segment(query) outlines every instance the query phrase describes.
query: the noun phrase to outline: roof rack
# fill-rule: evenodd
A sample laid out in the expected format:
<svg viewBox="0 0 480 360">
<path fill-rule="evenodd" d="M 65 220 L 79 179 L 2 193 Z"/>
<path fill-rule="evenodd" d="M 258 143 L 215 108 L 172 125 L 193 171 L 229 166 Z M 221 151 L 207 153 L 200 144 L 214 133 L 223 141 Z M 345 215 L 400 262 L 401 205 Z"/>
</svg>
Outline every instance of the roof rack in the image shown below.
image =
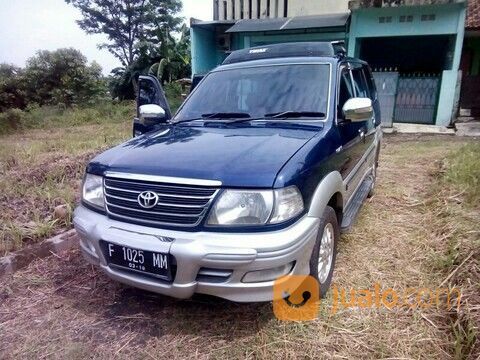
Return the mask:
<svg viewBox="0 0 480 360">
<path fill-rule="evenodd" d="M 343 41 L 337 41 L 335 42 L 302 42 L 275 44 L 249 48 L 238 50 L 233 52 L 224 60 L 223 65 L 255 60 L 275 58 L 296 57 L 322 57 L 345 56 L 346 52 Z"/>
</svg>

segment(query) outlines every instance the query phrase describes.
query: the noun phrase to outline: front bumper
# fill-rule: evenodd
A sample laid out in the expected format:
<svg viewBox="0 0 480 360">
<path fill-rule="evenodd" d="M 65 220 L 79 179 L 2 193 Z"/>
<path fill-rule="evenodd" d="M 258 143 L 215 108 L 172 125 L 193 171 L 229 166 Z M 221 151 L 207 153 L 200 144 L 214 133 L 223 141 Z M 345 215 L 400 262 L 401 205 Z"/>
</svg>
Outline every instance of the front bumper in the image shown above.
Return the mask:
<svg viewBox="0 0 480 360">
<path fill-rule="evenodd" d="M 91 263 L 100 267 L 111 278 L 122 283 L 150 291 L 178 298 L 189 298 L 195 293 L 207 294 L 239 302 L 271 301 L 273 297 L 273 281 L 250 283 L 241 282 L 243 277 L 249 271 L 272 269 L 292 263 L 296 264 L 289 274 L 309 274 L 309 260 L 316 240 L 320 219 L 306 216 L 293 225 L 280 231 L 255 233 L 188 232 L 159 229 L 119 222 L 90 210 L 80 205 L 74 212 L 74 225 L 80 238 L 80 247 L 86 259 Z M 109 267 L 99 244 L 100 240 L 149 251 L 169 253 L 175 257 L 177 269 L 173 282 L 165 282 L 141 275 Z M 225 279 L 213 277 L 198 277 L 202 268 L 231 274 Z"/>
</svg>

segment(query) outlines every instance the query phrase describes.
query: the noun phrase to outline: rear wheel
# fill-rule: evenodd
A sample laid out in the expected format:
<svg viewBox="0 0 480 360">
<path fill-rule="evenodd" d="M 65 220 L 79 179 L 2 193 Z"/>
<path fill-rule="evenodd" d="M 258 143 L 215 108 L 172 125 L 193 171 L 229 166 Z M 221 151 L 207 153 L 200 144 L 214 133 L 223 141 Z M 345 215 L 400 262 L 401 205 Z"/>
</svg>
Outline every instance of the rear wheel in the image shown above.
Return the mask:
<svg viewBox="0 0 480 360">
<path fill-rule="evenodd" d="M 320 228 L 317 236 L 317 240 L 311 255 L 310 264 L 310 275 L 314 277 L 319 282 L 320 288 L 320 296 L 324 298 L 329 288 L 332 280 L 337 251 L 337 243 L 340 237 L 340 232 L 337 217 L 335 211 L 329 206 L 327 206 L 321 219 L 320 224 Z"/>
</svg>

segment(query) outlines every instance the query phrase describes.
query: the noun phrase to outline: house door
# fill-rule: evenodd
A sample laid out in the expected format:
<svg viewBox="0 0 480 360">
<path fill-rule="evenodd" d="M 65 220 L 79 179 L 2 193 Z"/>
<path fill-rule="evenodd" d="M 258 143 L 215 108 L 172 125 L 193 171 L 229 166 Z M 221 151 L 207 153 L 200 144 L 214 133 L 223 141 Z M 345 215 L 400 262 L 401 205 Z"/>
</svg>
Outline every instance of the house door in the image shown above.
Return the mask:
<svg viewBox="0 0 480 360">
<path fill-rule="evenodd" d="M 423 36 L 375 37 L 362 39 L 359 45 L 359 52 L 360 58 L 368 62 L 375 72 L 379 72 L 376 76 L 376 84 L 382 97 L 380 101 L 382 108 L 382 121 L 385 127 L 391 125 L 392 121 L 401 123 L 434 124 L 435 120 L 442 72 L 452 68 L 455 38 L 450 35 L 428 35 Z"/>
</svg>

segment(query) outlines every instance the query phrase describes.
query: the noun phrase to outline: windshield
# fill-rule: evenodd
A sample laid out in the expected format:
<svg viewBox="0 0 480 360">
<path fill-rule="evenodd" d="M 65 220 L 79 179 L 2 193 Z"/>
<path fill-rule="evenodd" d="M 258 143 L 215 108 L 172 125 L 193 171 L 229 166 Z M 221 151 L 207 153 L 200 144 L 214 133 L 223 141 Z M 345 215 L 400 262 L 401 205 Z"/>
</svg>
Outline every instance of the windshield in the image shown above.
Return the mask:
<svg viewBox="0 0 480 360">
<path fill-rule="evenodd" d="M 312 113 L 326 114 L 328 98 L 330 68 L 328 64 L 289 64 L 235 69 L 210 73 L 185 103 L 176 116 L 174 121 L 182 121 L 204 117 L 209 114 L 243 114 L 242 117 L 261 118 L 268 114 L 280 114 L 285 112 Z"/>
</svg>

